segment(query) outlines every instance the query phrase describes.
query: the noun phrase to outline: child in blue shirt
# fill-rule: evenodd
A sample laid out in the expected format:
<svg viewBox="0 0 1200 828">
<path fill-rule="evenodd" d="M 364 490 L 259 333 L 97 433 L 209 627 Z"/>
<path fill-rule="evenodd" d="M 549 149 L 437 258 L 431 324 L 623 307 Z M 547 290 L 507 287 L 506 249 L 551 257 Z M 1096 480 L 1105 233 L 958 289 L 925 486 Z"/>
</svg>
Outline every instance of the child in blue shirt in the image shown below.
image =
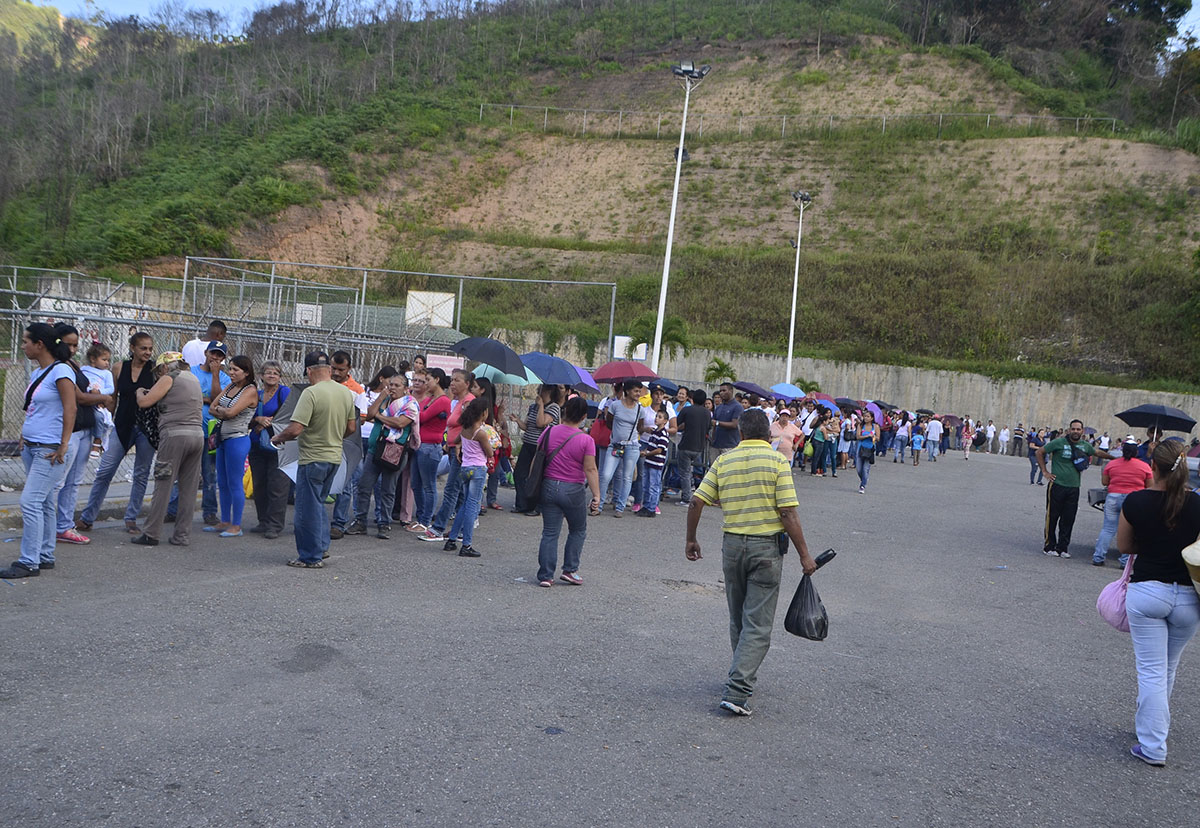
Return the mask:
<svg viewBox="0 0 1200 828">
<path fill-rule="evenodd" d="M 669 442 L 667 431 L 668 416 L 665 409 L 655 413 L 655 430 L 651 432 L 642 445 L 641 455 L 645 464 L 646 477 L 641 508 L 636 514 L 647 517 L 655 517 L 659 512 L 658 506 L 661 495 L 663 474 Z"/>
</svg>

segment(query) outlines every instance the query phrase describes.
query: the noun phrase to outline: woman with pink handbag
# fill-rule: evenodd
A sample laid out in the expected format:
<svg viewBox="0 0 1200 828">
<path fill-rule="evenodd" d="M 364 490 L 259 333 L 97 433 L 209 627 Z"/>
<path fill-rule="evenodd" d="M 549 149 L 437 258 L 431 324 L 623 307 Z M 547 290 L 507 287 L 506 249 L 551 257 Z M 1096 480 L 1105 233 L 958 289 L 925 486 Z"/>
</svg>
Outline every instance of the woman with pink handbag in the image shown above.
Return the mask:
<svg viewBox="0 0 1200 828">
<path fill-rule="evenodd" d="M 1138 742 L 1131 747 L 1131 755 L 1150 765 L 1162 767 L 1166 764 L 1168 730 L 1170 721 L 1169 700 L 1181 655 L 1200 623 L 1200 602 L 1181 552 L 1200 536 L 1200 497 L 1190 491 L 1183 443 L 1173 441 L 1160 442 L 1152 454 L 1153 486 L 1128 495 L 1123 505 L 1117 533 L 1119 551 L 1126 555 L 1134 555 L 1125 604 L 1135 655 L 1139 691 L 1135 725 Z"/>
</svg>

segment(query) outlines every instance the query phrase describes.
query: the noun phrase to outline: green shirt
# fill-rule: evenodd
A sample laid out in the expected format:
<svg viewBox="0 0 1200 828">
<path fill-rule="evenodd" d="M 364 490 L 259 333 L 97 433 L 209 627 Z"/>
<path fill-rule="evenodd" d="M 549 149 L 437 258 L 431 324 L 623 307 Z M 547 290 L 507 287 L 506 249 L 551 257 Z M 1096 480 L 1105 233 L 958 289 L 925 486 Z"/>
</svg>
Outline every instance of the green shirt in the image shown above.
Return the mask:
<svg viewBox="0 0 1200 828">
<path fill-rule="evenodd" d="M 301 393 L 291 419 L 305 427 L 298 439 L 300 465 L 321 462 L 340 464 L 342 459 L 342 445 L 348 424 L 357 424 L 357 413 L 352 392 L 340 383 L 332 381 L 322 381 L 305 388 Z"/>
<path fill-rule="evenodd" d="M 1074 466 L 1070 440 L 1064 437 L 1060 437 L 1048 442 L 1044 447 L 1044 454 L 1051 459 L 1051 473 L 1055 475 L 1054 484 L 1071 488 L 1079 488 L 1081 484 L 1080 472 Z M 1093 446 L 1082 439 L 1075 444 L 1079 454 L 1091 456 L 1094 452 Z"/>
</svg>

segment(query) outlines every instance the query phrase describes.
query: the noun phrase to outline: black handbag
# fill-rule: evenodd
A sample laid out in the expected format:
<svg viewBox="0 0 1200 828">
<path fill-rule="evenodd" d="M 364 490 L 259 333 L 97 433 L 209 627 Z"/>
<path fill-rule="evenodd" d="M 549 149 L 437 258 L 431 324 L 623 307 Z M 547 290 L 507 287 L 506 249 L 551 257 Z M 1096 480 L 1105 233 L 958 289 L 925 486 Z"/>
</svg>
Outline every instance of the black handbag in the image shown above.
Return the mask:
<svg viewBox="0 0 1200 828">
<path fill-rule="evenodd" d="M 579 436 L 586 436 L 582 431 L 569 437 L 561 444 L 547 455 L 545 447 L 551 429 L 547 428 L 538 442 L 535 453 L 532 459 L 525 485 L 525 497 L 527 503 L 536 505 L 540 500 L 545 471 L 549 464 L 560 451 L 572 440 Z"/>
</svg>

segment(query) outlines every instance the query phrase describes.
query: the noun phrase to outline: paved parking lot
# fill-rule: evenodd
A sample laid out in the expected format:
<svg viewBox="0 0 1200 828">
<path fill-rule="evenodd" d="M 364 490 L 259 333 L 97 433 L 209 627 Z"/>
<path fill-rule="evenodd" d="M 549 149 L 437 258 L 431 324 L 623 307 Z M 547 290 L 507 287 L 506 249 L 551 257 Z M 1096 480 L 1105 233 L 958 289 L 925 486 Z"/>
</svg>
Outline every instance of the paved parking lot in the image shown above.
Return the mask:
<svg viewBox="0 0 1200 828">
<path fill-rule="evenodd" d="M 851 471 L 833 481 L 797 476 L 802 518 L 814 553 L 832 545 L 840 554 L 816 579 L 832 623 L 828 640 L 817 644 L 786 635 L 781 617 L 801 570 L 789 554 L 773 647 L 762 669 L 752 719 L 730 719 L 716 709 L 729 657 L 720 567 L 719 511 L 707 509 L 701 529 L 705 560 L 690 564 L 682 554 L 685 510 L 669 502 L 656 520 L 594 518 L 583 558 L 584 587 L 533 585 L 540 520 L 499 512 L 486 515 L 476 536 L 482 559 L 463 559 L 398 531 L 390 542 L 363 536 L 336 541 L 327 569 L 307 571 L 282 566 L 294 550 L 290 538 L 220 540 L 195 531 L 191 549 L 133 547 L 116 523 L 97 528 L 88 547 L 61 547 L 57 571 L 0 587 L 6 657 L 0 670 L 0 708 L 4 714 L 0 811 L 13 826 L 450 825 L 918 825 L 922 826 L 1192 824 L 1200 795 L 1200 653 L 1185 653 L 1176 687 L 1169 767 L 1158 771 L 1129 758 L 1136 687 L 1130 638 L 1107 627 L 1095 613 L 1096 594 L 1118 571 L 1089 566 L 1101 515 L 1082 507 L 1071 561 L 1040 555 L 1044 489 L 1028 485 L 1026 460 L 955 455 L 920 468 L 878 463 L 864 498 Z"/>
</svg>

